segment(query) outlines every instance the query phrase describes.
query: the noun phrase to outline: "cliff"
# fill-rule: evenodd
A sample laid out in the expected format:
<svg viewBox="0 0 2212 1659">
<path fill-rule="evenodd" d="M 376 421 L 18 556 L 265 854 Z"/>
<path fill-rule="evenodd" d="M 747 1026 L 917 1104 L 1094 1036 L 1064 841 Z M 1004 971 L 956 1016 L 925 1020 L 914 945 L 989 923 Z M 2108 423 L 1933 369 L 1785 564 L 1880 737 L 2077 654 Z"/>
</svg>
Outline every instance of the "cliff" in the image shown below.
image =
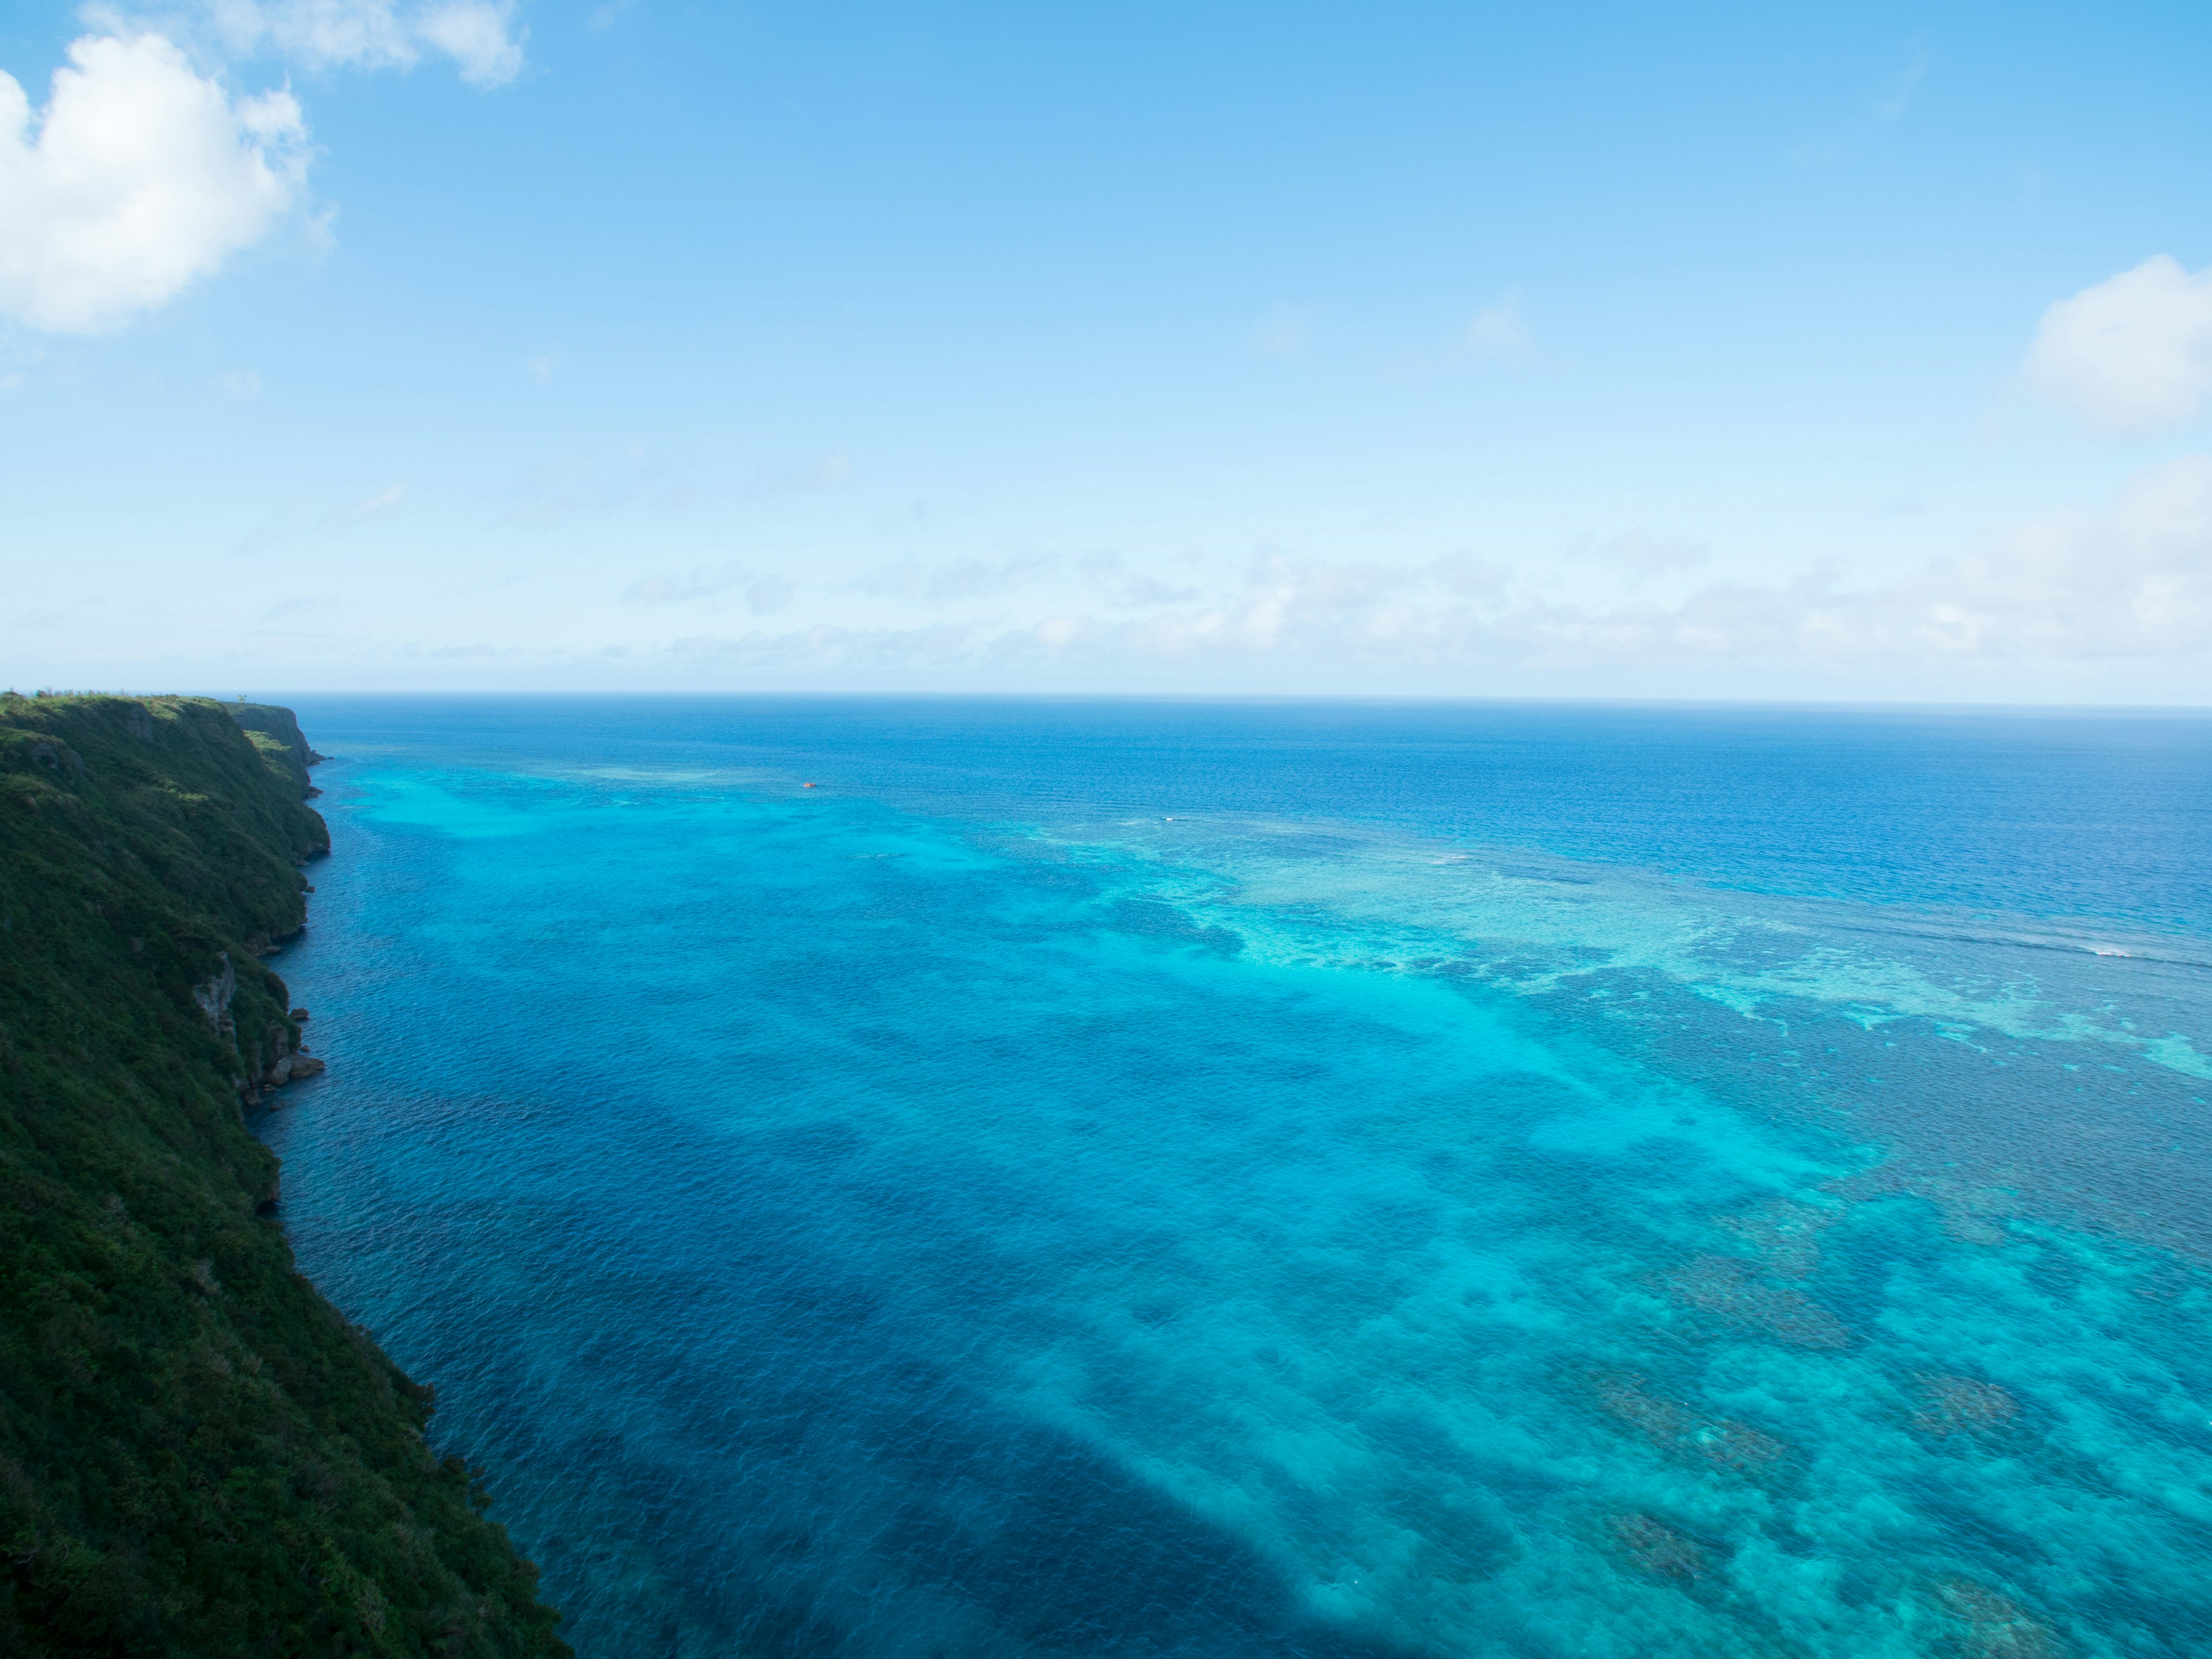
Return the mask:
<svg viewBox="0 0 2212 1659">
<path fill-rule="evenodd" d="M 460 1459 L 434 1457 L 423 1437 L 433 1401 L 301 1277 L 276 1221 L 276 1160 L 246 1128 L 241 1106 L 321 1064 L 304 1053 L 285 986 L 260 958 L 305 923 L 303 861 L 328 849 L 322 820 L 303 803 L 313 754 L 288 711 L 189 698 L 0 698 L 0 1652 L 29 1655 L 562 1655 L 554 1614 L 535 1598 L 535 1572 L 483 1512 L 489 1498 Z"/>
<path fill-rule="evenodd" d="M 299 798 L 303 800 L 320 793 L 310 782 L 309 769 L 325 757 L 313 750 L 289 708 L 240 702 L 221 704 L 223 709 L 243 731 L 269 765 L 296 785 Z"/>
</svg>

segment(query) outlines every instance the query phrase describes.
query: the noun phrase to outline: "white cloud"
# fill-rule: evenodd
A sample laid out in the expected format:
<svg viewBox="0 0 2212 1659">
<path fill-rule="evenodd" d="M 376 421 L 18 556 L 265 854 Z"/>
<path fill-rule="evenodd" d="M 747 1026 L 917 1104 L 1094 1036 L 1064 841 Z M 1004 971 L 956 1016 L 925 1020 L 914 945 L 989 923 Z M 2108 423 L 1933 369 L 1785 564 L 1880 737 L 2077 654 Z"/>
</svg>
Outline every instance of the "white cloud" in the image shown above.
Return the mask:
<svg viewBox="0 0 2212 1659">
<path fill-rule="evenodd" d="M 2107 501 L 1993 528 L 1967 550 L 1894 579 L 1855 578 L 1840 564 L 1780 576 L 1717 576 L 1686 592 L 1651 592 L 1632 572 L 1655 561 L 1670 578 L 1685 575 L 1686 550 L 1630 537 L 1516 568 L 1474 558 L 1336 560 L 1268 553 L 1233 568 L 1220 560 L 1191 570 L 1194 586 L 1124 604 L 1125 564 L 1103 555 L 1065 556 L 1048 580 L 1006 588 L 1006 565 L 895 566 L 895 583 L 922 592 L 941 573 L 965 598 L 936 612 L 844 604 L 856 585 L 817 580 L 799 587 L 737 562 L 647 578 L 632 586 L 617 631 L 590 622 L 564 645 L 511 631 L 495 639 L 502 676 L 560 684 L 619 659 L 623 683 L 889 684 L 1304 690 L 1637 690 L 1680 695 L 1761 684 L 1860 696 L 1999 695 L 2031 702 L 2133 691 L 2150 701 L 2212 701 L 2212 453 L 2145 471 Z"/>
<path fill-rule="evenodd" d="M 1679 599 L 1650 597 L 1639 585 L 1645 574 L 1683 573 L 1705 562 L 1705 549 L 1634 535 L 1589 549 L 1570 563 L 1609 566 L 1620 574 L 1594 595 L 1571 573 L 1450 561 L 1340 562 L 1272 555 L 1255 560 L 1237 579 L 1176 594 L 1135 616 L 1067 608 L 1064 596 L 1046 597 L 1029 615 L 994 619 L 979 611 L 925 634 L 939 665 L 1013 657 L 1115 665 L 1214 662 L 1244 676 L 1358 675 L 1420 664 L 1641 665 L 1780 663 L 1877 675 L 1966 661 L 2027 665 L 2137 659 L 2212 665 L 2212 456 L 2197 456 L 2142 471 L 2107 503 L 1993 528 L 1974 549 L 1893 580 L 1856 585 L 1831 566 L 1778 581 L 1709 580 Z M 900 653 L 911 659 L 925 633 L 900 631 Z M 860 635 L 839 630 L 837 652 L 849 654 Z M 806 655 L 797 634 L 778 647 Z"/>
<path fill-rule="evenodd" d="M 2071 658 L 2191 653 L 2212 645 L 2212 456 L 2192 456 L 2149 469 L 2133 477 L 2106 507 L 2069 511 L 2000 529 L 1983 550 L 1938 571 L 1917 595 L 1927 614 L 1941 611 L 1979 651 L 2030 657 Z"/>
<path fill-rule="evenodd" d="M 243 55 L 266 52 L 307 67 L 410 68 L 428 50 L 443 53 L 455 61 L 464 79 L 483 88 L 506 84 L 518 76 L 524 62 L 524 33 L 514 26 L 513 0 L 433 0 L 433 3 L 401 4 L 396 0 L 210 0 L 208 7 L 216 33 L 231 51 Z"/>
<path fill-rule="evenodd" d="M 2212 268 L 2191 274 L 2170 256 L 2160 255 L 2051 307 L 2042 319 L 2027 361 L 2027 378 L 2038 389 L 2100 423 L 2123 428 L 2142 428 L 2174 423 L 2194 415 L 2212 391 Z"/>
<path fill-rule="evenodd" d="M 1674 605 L 1630 601 L 1613 605 L 1529 605 L 1493 619 L 1500 629 L 1589 653 L 1667 659 L 1717 656 L 1818 662 L 1988 659 L 2028 663 L 2199 655 L 2212 650 L 2212 456 L 2195 456 L 2139 473 L 2109 503 L 1998 527 L 1976 550 L 1885 585 L 1850 588 L 1833 570 L 1815 570 L 1787 583 L 1764 586 L 1716 581 Z"/>
<path fill-rule="evenodd" d="M 480 87 L 499 86 L 512 82 L 520 71 L 523 61 L 522 39 L 512 27 L 512 6 L 505 3 L 487 3 L 483 0 L 458 0 L 454 3 L 436 6 L 420 13 L 416 25 L 422 38 L 454 58 L 465 80 Z"/>
<path fill-rule="evenodd" d="M 0 72 L 0 311 L 42 330 L 91 333 L 117 328 L 138 312 L 157 306 L 259 238 L 291 208 L 304 181 L 307 135 L 298 104 L 286 91 L 234 100 L 217 82 L 197 75 L 177 46 L 159 34 L 84 36 L 69 47 L 70 64 L 54 73 L 50 102 L 36 120 L 22 86 Z"/>
<path fill-rule="evenodd" d="M 234 99 L 218 79 L 198 73 L 176 40 L 185 40 L 204 59 L 267 53 L 307 67 L 410 67 L 428 51 L 452 58 L 465 79 L 487 88 L 512 82 L 523 66 L 523 34 L 514 24 L 514 0 L 199 0 L 168 15 L 184 33 L 134 26 L 106 6 L 88 9 L 99 32 L 74 41 L 45 109 L 35 112 L 21 83 L 0 71 L 0 313 L 49 331 L 105 332 L 161 304 L 266 234 L 302 196 L 308 150 L 301 106 L 288 89 Z"/>
</svg>

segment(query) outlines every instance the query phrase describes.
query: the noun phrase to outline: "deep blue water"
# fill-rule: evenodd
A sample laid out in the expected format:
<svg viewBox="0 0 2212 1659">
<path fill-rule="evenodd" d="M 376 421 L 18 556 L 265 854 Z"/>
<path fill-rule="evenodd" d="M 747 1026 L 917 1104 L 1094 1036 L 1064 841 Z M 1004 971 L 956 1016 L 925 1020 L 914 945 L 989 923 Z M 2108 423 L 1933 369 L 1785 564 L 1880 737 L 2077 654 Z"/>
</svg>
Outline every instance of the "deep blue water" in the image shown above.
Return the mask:
<svg viewBox="0 0 2212 1659">
<path fill-rule="evenodd" d="M 2212 721 L 2191 718 L 1364 705 L 304 700 L 333 836 L 306 940 L 281 960 L 331 1067 L 260 1126 L 286 1161 L 284 1216 L 307 1272 L 439 1396 L 438 1440 L 477 1459 L 584 1656 L 1998 1656 L 2212 1655 Z"/>
</svg>

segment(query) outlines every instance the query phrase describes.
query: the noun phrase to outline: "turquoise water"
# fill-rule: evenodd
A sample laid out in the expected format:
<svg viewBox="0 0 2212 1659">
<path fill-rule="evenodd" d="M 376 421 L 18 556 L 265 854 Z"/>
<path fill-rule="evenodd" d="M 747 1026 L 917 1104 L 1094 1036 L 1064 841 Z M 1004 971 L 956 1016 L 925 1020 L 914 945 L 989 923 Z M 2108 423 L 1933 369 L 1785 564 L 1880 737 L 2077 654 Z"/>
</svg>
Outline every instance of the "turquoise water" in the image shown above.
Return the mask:
<svg viewBox="0 0 2212 1659">
<path fill-rule="evenodd" d="M 333 839 L 307 939 L 281 961 L 331 1068 L 260 1125 L 286 1161 L 284 1217 L 307 1271 L 439 1396 L 441 1443 L 477 1459 L 583 1655 L 2008 1656 L 2212 1654 L 2212 723 L 2197 720 L 1361 706 L 306 701 Z"/>
</svg>

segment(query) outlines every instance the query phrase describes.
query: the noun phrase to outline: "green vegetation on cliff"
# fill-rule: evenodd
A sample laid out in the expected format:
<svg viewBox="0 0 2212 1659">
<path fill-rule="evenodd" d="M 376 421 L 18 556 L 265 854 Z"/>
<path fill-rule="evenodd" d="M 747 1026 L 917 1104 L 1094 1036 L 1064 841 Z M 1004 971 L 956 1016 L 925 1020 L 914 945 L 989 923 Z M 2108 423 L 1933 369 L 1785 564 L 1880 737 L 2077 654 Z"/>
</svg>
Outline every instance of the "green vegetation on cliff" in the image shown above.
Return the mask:
<svg viewBox="0 0 2212 1659">
<path fill-rule="evenodd" d="M 309 767 L 324 758 L 313 750 L 302 732 L 291 708 L 240 702 L 222 703 L 221 707 L 244 732 L 272 769 L 295 783 L 301 799 L 316 793 L 310 781 Z"/>
<path fill-rule="evenodd" d="M 258 954 L 303 925 L 304 860 L 328 848 L 322 820 L 302 803 L 310 752 L 287 711 L 183 698 L 0 698 L 0 1653 L 33 1655 L 564 1655 L 529 1565 L 483 1512 L 487 1496 L 459 1458 L 437 1459 L 422 1437 L 431 1400 L 299 1275 L 276 1220 L 276 1160 L 245 1128 L 240 1102 L 283 1081 L 300 1037 L 283 985 Z"/>
</svg>

